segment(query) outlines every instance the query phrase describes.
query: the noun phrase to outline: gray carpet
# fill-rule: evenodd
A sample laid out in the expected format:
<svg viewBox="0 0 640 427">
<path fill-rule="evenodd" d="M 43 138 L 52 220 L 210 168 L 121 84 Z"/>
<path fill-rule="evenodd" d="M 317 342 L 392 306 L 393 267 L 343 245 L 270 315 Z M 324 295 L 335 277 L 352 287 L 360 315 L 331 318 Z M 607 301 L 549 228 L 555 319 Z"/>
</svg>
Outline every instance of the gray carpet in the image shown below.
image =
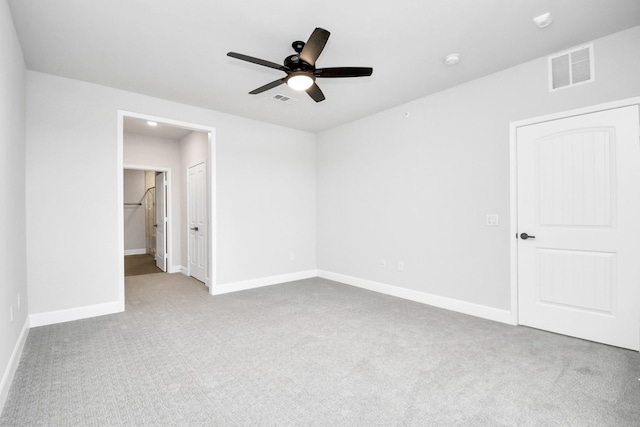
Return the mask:
<svg viewBox="0 0 640 427">
<path fill-rule="evenodd" d="M 32 425 L 87 426 L 124 425 L 297 426 L 640 426 L 640 357 L 638 353 L 526 328 L 506 325 L 454 313 L 320 279 L 312 279 L 214 297 L 208 295 L 203 285 L 180 274 L 158 274 L 126 278 L 127 309 L 126 313 L 31 329 L 0 423 L 11 426 Z"/>
</svg>

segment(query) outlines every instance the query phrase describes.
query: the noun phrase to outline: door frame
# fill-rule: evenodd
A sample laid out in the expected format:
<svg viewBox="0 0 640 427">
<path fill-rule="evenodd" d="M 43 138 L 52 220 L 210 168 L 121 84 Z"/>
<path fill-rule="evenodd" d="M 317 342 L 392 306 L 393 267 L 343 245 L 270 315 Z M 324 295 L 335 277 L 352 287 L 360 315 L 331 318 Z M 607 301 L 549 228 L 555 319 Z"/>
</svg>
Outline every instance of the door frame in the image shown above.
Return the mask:
<svg viewBox="0 0 640 427">
<path fill-rule="evenodd" d="M 165 202 L 166 206 L 166 213 L 167 223 L 165 241 L 166 246 L 165 251 L 167 254 L 166 267 L 167 273 L 171 273 L 173 251 L 168 250 L 171 246 L 173 242 L 171 219 L 173 219 L 171 198 L 172 196 L 171 183 L 172 177 L 171 168 L 152 166 L 129 164 L 123 164 L 123 169 L 158 172 L 165 173 L 166 179 L 166 198 Z"/>
<path fill-rule="evenodd" d="M 207 189 L 208 239 L 208 268 L 209 294 L 214 295 L 214 288 L 217 283 L 216 264 L 216 242 L 214 238 L 214 233 L 217 224 L 216 217 L 216 131 L 215 127 L 158 116 L 117 109 L 117 155 L 116 160 L 117 180 L 116 184 L 117 188 L 118 248 L 118 304 L 121 311 L 125 310 L 124 250 L 124 238 L 123 189 L 123 175 L 124 117 L 150 121 L 207 133 L 208 139 L 206 160 L 207 166 Z"/>
<path fill-rule="evenodd" d="M 186 230 L 187 236 L 187 264 L 186 268 L 187 272 L 187 275 L 191 277 L 191 259 L 192 255 L 191 250 L 191 245 L 189 241 L 189 230 L 190 207 L 189 174 L 189 169 L 198 165 L 203 164 L 205 169 L 205 174 L 208 174 L 208 166 L 206 160 L 202 160 L 191 163 L 187 165 L 185 173 L 185 177 L 187 184 L 187 192 L 186 196 L 187 202 L 187 218 L 186 216 L 187 224 Z M 207 266 L 205 274 L 206 276 L 205 284 L 210 288 L 209 278 L 209 266 Z M 209 235 L 211 234 L 207 229 L 207 234 L 206 236 L 207 241 L 206 243 L 209 248 Z M 205 188 L 205 197 L 208 195 Z"/>
<path fill-rule="evenodd" d="M 518 259 L 517 244 L 518 222 L 517 161 L 517 129 L 520 127 L 577 116 L 634 105 L 640 105 L 640 96 L 627 99 L 599 104 L 527 119 L 513 122 L 510 123 L 510 227 L 509 231 L 510 245 L 510 270 L 511 312 L 511 323 L 515 325 L 519 324 L 518 289 Z M 638 332 L 640 335 L 640 327 Z"/>
</svg>

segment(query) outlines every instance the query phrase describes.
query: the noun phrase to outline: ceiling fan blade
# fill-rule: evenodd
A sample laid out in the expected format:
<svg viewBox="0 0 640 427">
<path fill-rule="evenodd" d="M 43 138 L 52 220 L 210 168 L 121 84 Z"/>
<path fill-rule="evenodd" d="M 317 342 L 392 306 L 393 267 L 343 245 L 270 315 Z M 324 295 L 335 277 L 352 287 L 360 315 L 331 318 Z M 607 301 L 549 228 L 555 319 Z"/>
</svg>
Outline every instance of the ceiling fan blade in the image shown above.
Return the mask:
<svg viewBox="0 0 640 427">
<path fill-rule="evenodd" d="M 324 48 L 330 35 L 330 32 L 322 28 L 317 27 L 313 32 L 304 47 L 300 54 L 300 59 L 305 62 L 313 66 L 315 65 L 315 62 L 320 55 Z"/>
<path fill-rule="evenodd" d="M 335 67 L 329 68 L 316 69 L 313 74 L 317 77 L 326 78 L 337 78 L 354 77 L 358 77 L 371 76 L 373 71 L 372 67 Z"/>
<path fill-rule="evenodd" d="M 227 56 L 231 57 L 256 64 L 280 70 L 285 72 L 289 71 L 288 67 L 269 61 L 265 60 L 234 52 L 227 52 Z"/>
<path fill-rule="evenodd" d="M 276 87 L 284 83 L 285 82 L 285 78 L 284 78 L 277 80 L 260 87 L 249 92 L 249 94 L 255 95 Z"/>
<path fill-rule="evenodd" d="M 306 91 L 312 99 L 313 99 L 317 102 L 320 102 L 326 99 L 324 95 L 316 83 L 314 81 L 314 84 L 306 90 Z"/>
</svg>

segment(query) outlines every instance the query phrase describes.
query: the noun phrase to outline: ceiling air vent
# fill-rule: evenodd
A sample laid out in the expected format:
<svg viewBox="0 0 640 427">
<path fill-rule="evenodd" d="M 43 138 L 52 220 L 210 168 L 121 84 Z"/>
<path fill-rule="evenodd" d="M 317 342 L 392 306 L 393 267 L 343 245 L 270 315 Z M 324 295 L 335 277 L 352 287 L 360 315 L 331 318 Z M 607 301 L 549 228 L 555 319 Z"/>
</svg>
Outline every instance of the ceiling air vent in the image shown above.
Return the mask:
<svg viewBox="0 0 640 427">
<path fill-rule="evenodd" d="M 549 77 L 550 91 L 561 89 L 594 81 L 593 45 L 589 44 L 553 55 L 549 57 Z"/>
<path fill-rule="evenodd" d="M 296 99 L 282 94 L 277 94 L 273 96 L 272 99 L 282 102 L 286 102 L 291 103 L 299 100 Z"/>
</svg>

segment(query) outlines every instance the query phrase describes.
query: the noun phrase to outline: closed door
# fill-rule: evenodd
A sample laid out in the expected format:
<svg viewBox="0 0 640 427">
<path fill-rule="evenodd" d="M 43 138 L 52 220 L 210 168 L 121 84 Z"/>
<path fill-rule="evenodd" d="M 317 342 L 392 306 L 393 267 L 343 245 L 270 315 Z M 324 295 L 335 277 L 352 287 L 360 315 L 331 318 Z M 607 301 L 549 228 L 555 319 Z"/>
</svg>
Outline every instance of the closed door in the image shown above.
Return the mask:
<svg viewBox="0 0 640 427">
<path fill-rule="evenodd" d="M 520 127 L 517 131 L 518 227 L 518 307 L 520 324 L 594 341 L 636 350 L 640 347 L 640 189 L 639 111 L 636 105 Z"/>
<path fill-rule="evenodd" d="M 166 172 L 157 173 L 155 177 L 156 213 L 156 222 L 155 226 L 156 230 L 156 264 L 162 271 L 167 272 L 167 226 L 166 187 Z"/>
<path fill-rule="evenodd" d="M 189 237 L 189 274 L 193 277 L 203 282 L 206 282 L 207 272 L 207 221 L 206 198 L 206 170 L 204 162 L 188 168 L 188 215 Z"/>
</svg>

